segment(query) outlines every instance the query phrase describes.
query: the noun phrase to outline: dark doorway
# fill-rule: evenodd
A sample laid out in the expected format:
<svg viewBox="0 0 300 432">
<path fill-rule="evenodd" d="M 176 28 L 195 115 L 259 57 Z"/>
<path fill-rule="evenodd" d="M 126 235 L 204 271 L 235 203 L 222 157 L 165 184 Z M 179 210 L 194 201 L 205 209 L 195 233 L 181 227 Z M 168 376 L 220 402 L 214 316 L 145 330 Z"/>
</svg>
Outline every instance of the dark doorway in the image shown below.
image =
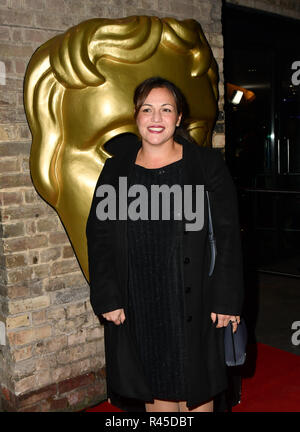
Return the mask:
<svg viewBox="0 0 300 432">
<path fill-rule="evenodd" d="M 250 9 L 225 4 L 223 10 L 224 56 L 224 69 L 226 97 L 225 109 L 226 119 L 226 160 L 238 188 L 241 208 L 241 222 L 245 241 L 254 245 L 251 257 L 251 265 L 261 272 L 300 277 L 300 30 L 300 21 L 286 18 Z"/>
</svg>

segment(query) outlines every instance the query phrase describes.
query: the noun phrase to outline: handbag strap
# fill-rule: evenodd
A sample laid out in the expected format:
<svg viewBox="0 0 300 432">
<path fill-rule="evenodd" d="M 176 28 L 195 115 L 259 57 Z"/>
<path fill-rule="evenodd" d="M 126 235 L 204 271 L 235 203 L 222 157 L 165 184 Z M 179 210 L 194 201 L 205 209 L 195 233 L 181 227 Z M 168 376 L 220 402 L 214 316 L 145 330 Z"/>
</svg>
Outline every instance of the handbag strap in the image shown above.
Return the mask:
<svg viewBox="0 0 300 432">
<path fill-rule="evenodd" d="M 208 219 L 209 225 L 208 223 L 209 236 L 210 240 L 214 240 L 214 234 L 212 221 L 211 214 L 210 203 L 209 194 L 207 190 L 206 191 L 207 198 L 208 204 Z"/>
</svg>

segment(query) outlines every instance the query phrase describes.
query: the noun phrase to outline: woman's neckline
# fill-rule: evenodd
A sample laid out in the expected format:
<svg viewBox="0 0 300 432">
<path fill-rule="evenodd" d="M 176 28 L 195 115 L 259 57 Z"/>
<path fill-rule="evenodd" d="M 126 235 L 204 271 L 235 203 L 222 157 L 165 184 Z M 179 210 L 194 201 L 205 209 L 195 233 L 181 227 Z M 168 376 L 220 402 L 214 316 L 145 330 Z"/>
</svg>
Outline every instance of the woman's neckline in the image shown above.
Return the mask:
<svg viewBox="0 0 300 432">
<path fill-rule="evenodd" d="M 163 166 L 156 168 L 148 168 L 143 166 L 136 163 L 134 165 L 137 167 L 139 167 L 146 170 L 159 170 L 170 166 L 182 161 L 184 159 L 182 158 L 180 159 L 178 159 L 178 160 Z"/>
</svg>

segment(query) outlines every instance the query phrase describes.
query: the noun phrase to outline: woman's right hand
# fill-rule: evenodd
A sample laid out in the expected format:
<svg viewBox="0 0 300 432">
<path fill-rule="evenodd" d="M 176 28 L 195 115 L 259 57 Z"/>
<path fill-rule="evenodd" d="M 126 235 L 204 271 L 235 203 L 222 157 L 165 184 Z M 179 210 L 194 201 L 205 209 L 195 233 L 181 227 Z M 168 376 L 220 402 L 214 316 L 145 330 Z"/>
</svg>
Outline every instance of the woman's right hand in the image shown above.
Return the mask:
<svg viewBox="0 0 300 432">
<path fill-rule="evenodd" d="M 119 309 L 105 313 L 102 314 L 102 315 L 106 320 L 111 321 L 115 324 L 118 325 L 123 324 L 123 321 L 124 323 L 126 317 L 125 316 L 124 309 L 122 308 L 123 309 Z"/>
</svg>

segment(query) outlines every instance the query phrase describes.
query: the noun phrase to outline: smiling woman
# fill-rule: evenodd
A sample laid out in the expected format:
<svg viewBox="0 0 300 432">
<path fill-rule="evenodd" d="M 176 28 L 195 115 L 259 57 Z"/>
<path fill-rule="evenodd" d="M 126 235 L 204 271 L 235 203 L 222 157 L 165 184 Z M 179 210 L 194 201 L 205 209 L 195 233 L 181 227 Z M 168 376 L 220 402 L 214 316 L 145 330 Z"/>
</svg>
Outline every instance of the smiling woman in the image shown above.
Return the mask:
<svg viewBox="0 0 300 432">
<path fill-rule="evenodd" d="M 173 137 L 175 130 L 175 128 L 179 126 L 182 114 L 177 112 L 174 98 L 168 89 L 164 88 L 154 88 L 148 95 L 141 107 L 136 117 L 137 125 L 141 136 L 142 136 L 143 148 L 138 156 L 139 160 L 147 159 L 147 149 L 152 152 L 151 159 L 153 158 L 153 163 L 165 163 L 166 159 L 161 162 L 155 156 L 155 154 L 163 156 L 161 146 L 164 144 L 173 144 Z M 176 145 L 179 154 L 182 146 Z M 150 150 L 149 145 L 155 146 Z M 177 152 L 173 155 L 177 158 Z M 172 158 L 173 154 L 168 157 Z M 182 156 L 180 153 L 180 159 Z"/>
<path fill-rule="evenodd" d="M 140 143 L 132 142 L 132 151 L 107 159 L 97 183 L 86 228 L 88 242 L 91 303 L 95 313 L 104 317 L 108 396 L 114 403 L 115 394 L 144 401 L 146 411 L 213 411 L 213 397 L 226 388 L 227 382 L 222 328 L 232 321 L 234 332 L 239 324 L 242 296 L 241 250 L 236 198 L 232 180 L 221 156 L 212 150 L 199 147 L 190 138 L 186 140 L 182 135 L 184 120 L 184 96 L 174 83 L 159 77 L 152 77 L 141 83 L 134 94 L 136 124 L 141 138 Z M 99 220 L 96 215 L 102 185 L 117 192 L 113 205 L 118 201 L 118 185 L 125 178 L 131 191 L 142 186 L 145 193 L 144 201 L 149 209 L 152 205 L 152 186 L 165 186 L 168 192 L 176 185 L 181 191 L 190 186 L 184 198 L 184 206 L 197 204 L 197 197 L 192 186 L 204 186 L 209 190 L 218 248 L 218 254 L 213 275 L 209 274 L 208 229 L 207 201 L 203 198 L 199 204 L 205 214 L 201 230 L 186 230 L 185 217 L 177 218 L 173 208 L 166 220 L 160 213 L 158 218 L 129 218 L 125 220 Z M 161 201 L 165 207 L 168 202 L 169 194 L 164 194 Z M 135 198 L 135 194 L 127 193 L 128 197 Z M 132 200 L 128 207 L 137 205 Z M 134 139 L 127 137 L 128 143 Z"/>
<path fill-rule="evenodd" d="M 191 138 L 184 128 L 179 126 L 189 111 L 186 101 L 181 92 L 178 88 L 167 80 L 157 77 L 153 77 L 143 82 L 136 88 L 134 96 L 135 112 L 134 116 L 141 136 L 142 136 L 144 147 L 139 151 L 136 163 L 141 163 L 143 159 L 142 152 L 147 153 L 147 147 L 146 143 L 151 144 L 161 144 L 165 142 L 173 142 L 173 137 L 175 133 L 180 134 L 191 140 Z M 175 143 L 177 153 L 175 156 L 175 160 L 182 158 L 182 147 Z M 153 160 L 155 166 L 161 162 Z M 144 157 L 145 161 L 148 158 Z M 152 169 L 152 166 L 147 167 Z"/>
</svg>

